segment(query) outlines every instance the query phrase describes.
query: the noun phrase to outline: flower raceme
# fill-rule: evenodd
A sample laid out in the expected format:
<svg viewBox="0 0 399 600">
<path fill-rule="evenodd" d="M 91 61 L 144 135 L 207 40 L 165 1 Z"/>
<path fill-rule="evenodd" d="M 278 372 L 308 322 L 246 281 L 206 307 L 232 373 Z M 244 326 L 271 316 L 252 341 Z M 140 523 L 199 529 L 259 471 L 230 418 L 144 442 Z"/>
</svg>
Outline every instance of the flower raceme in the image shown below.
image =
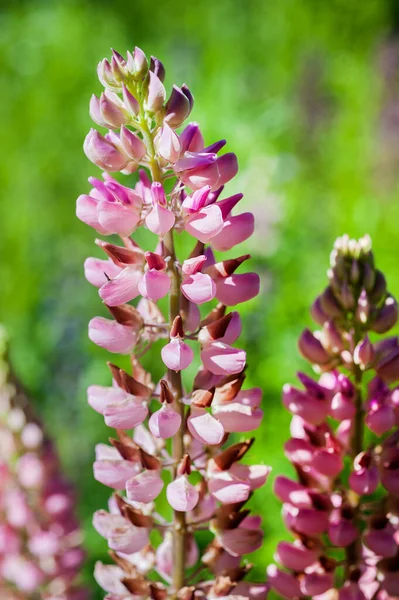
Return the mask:
<svg viewBox="0 0 399 600">
<path fill-rule="evenodd" d="M 44 436 L 41 426 L 29 416 L 29 408 L 24 394 L 9 380 L 8 367 L 1 356 L 0 367 L 0 591 L 0 597 L 5 600 L 33 600 L 40 597 L 44 600 L 85 600 L 89 598 L 88 590 L 73 583 L 80 570 L 84 559 L 79 528 L 74 515 L 75 498 L 70 486 L 64 479 L 54 447 Z M 0 331 L 0 343 L 5 335 Z"/>
<path fill-rule="evenodd" d="M 291 437 L 285 446 L 285 453 L 297 472 L 298 481 L 279 476 L 275 481 L 275 494 L 284 503 L 282 512 L 285 525 L 295 537 L 293 542 L 280 542 L 275 557 L 281 568 L 270 564 L 268 571 L 270 585 L 284 598 L 315 598 L 319 600 L 387 600 L 399 597 L 399 388 L 394 386 L 399 380 L 399 345 L 396 336 L 372 342 L 371 336 L 388 332 L 397 321 L 397 303 L 388 292 L 384 275 L 375 267 L 370 238 L 366 236 L 357 241 L 344 236 L 336 241 L 331 257 L 328 286 L 312 305 L 312 316 L 320 327 L 315 333 L 305 329 L 299 340 L 299 348 L 304 357 L 311 362 L 319 376 L 318 382 L 302 373 L 298 375 L 300 386 L 285 385 L 283 391 L 283 404 L 292 414 Z"/>
<path fill-rule="evenodd" d="M 227 310 L 255 297 L 259 291 L 259 276 L 254 273 L 239 272 L 248 255 L 222 259 L 216 253 L 231 250 L 251 236 L 255 222 L 252 213 L 235 211 L 243 195 L 225 196 L 223 187 L 237 174 L 237 159 L 233 153 L 220 154 L 225 140 L 206 146 L 199 125 L 193 122 L 177 132 L 193 109 L 193 97 L 186 85 L 174 86 L 168 99 L 164 85 L 165 71 L 161 62 L 153 56 L 149 62 L 138 47 L 124 58 L 114 51 L 111 59 L 99 63 L 98 76 L 105 89 L 100 97 L 92 96 L 89 112 L 96 124 L 109 130 L 104 134 L 92 129 L 84 142 L 85 155 L 103 171 L 102 177 L 88 179 L 92 189 L 77 199 L 77 217 L 103 237 L 95 242 L 104 253 L 103 258 L 91 257 L 85 261 L 85 277 L 96 288 L 110 315 L 92 318 L 88 335 L 93 342 L 112 353 L 131 355 L 130 373 L 109 362 L 110 386 L 90 385 L 87 396 L 90 406 L 104 417 L 106 425 L 116 430 L 110 445 L 97 444 L 94 478 L 114 490 L 107 510 L 99 510 L 94 517 L 94 528 L 107 540 L 114 565 L 96 564 L 95 580 L 107 593 L 107 600 L 178 598 L 182 600 L 197 598 L 266 598 L 267 586 L 244 580 L 251 567 L 241 558 L 262 545 L 261 519 L 251 515 L 246 503 L 254 491 L 265 483 L 270 469 L 264 465 L 246 465 L 245 458 L 254 440 L 246 435 L 258 427 L 262 418 L 260 388 L 245 389 L 246 352 L 235 346 L 242 329 L 239 311 Z M 164 340 L 160 358 L 167 374 L 157 383 L 139 362 L 139 358 L 159 339 Z M 194 242 L 191 254 L 178 258 L 175 251 L 175 235 L 183 232 Z M 151 249 L 142 249 L 133 238 L 136 231 L 144 227 L 155 236 Z M 191 385 L 183 386 L 182 373 L 198 355 L 201 366 Z M 206 530 L 214 535 L 201 555 L 196 540 L 196 530 Z M 134 188 L 123 185 L 109 173 L 118 172 L 128 175 L 139 173 Z M 166 317 L 156 303 L 167 296 L 170 312 Z M 229 446 L 231 433 L 245 434 L 241 440 Z M 120 242 L 103 240 L 108 235 L 119 235 Z"/>
</svg>

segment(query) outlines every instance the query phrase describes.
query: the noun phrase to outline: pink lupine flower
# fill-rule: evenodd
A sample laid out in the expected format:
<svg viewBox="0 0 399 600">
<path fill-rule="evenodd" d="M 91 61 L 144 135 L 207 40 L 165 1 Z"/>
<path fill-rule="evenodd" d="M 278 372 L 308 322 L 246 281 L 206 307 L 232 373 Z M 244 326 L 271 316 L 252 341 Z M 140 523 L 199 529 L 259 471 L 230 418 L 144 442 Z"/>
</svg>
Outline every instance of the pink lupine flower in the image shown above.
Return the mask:
<svg viewBox="0 0 399 600">
<path fill-rule="evenodd" d="M 151 187 L 152 195 L 152 200 L 153 206 L 145 221 L 149 230 L 158 235 L 163 235 L 169 231 L 173 227 L 175 220 L 175 216 L 172 211 L 166 207 L 166 199 L 164 191 L 161 184 L 157 182 L 154 182 Z"/>
<path fill-rule="evenodd" d="M 255 273 L 235 273 L 249 255 L 217 262 L 212 250 L 225 251 L 245 241 L 253 233 L 254 219 L 252 213 L 231 214 L 242 197 L 239 193 L 221 200 L 223 185 L 232 179 L 238 169 L 236 155 L 230 152 L 219 156 L 225 140 L 206 146 L 198 124 L 190 122 L 180 134 L 177 130 L 193 109 L 193 97 L 187 86 L 174 86 L 168 100 L 164 84 L 165 70 L 158 58 L 148 59 L 138 47 L 125 58 L 113 50 L 112 59 L 99 62 L 98 76 L 106 91 L 91 100 L 90 111 L 95 122 L 110 129 L 104 137 L 93 130 L 86 139 L 85 150 L 91 160 L 106 171 L 102 180 L 90 179 L 94 189 L 77 200 L 77 216 L 102 235 L 117 234 L 121 239 L 121 245 L 95 240 L 108 259 L 90 258 L 85 262 L 85 277 L 96 288 L 112 318 L 96 317 L 89 323 L 89 339 L 111 352 L 131 355 L 131 373 L 111 363 L 112 385 L 88 387 L 88 403 L 117 432 L 110 445 L 97 444 L 94 478 L 116 491 L 109 502 L 109 511 L 96 511 L 93 525 L 107 541 L 115 565 L 96 564 L 95 578 L 111 600 L 177 597 L 181 600 L 199 598 L 245 600 L 267 597 L 268 585 L 241 581 L 249 566 L 240 565 L 242 555 L 256 550 L 262 543 L 261 520 L 242 507 L 254 491 L 266 483 L 270 468 L 264 465 L 248 465 L 240 462 L 253 443 L 253 439 L 229 445 L 231 433 L 256 430 L 262 417 L 260 388 L 243 389 L 246 352 L 234 347 L 242 328 L 239 312 L 226 309 L 256 297 L 259 292 L 259 276 Z M 154 381 L 138 360 L 157 340 L 167 338 L 159 354 L 167 370 L 160 382 Z M 139 227 L 145 227 L 158 237 L 153 253 L 141 248 L 131 237 Z M 196 242 L 191 255 L 178 257 L 174 240 L 177 232 Z M 132 189 L 109 177 L 109 170 L 130 174 L 138 170 L 138 181 Z M 206 527 L 215 536 L 201 556 L 195 539 L 196 530 Z M 201 557 L 203 562 L 197 582 L 187 585 L 187 568 L 195 568 Z M 336 446 L 321 439 L 312 452 L 336 452 Z M 220 302 L 205 317 L 198 307 L 216 298 Z M 195 356 L 202 361 L 198 372 L 190 385 L 188 379 Z M 165 493 L 174 517 L 164 516 L 162 503 L 157 500 Z M 168 296 L 168 318 L 155 302 Z M 152 544 L 151 528 L 159 529 L 163 541 Z"/>
<path fill-rule="evenodd" d="M 126 554 L 131 554 L 140 551 L 148 544 L 149 538 L 147 529 L 140 527 L 136 527 L 130 523 L 127 519 L 122 516 L 108 513 L 101 509 L 94 514 L 93 524 L 98 533 L 107 539 L 111 549 Z"/>
<path fill-rule="evenodd" d="M 106 171 L 112 172 L 121 170 L 126 168 L 129 162 L 129 158 L 124 154 L 123 155 L 113 142 L 99 134 L 96 130 L 92 129 L 86 137 L 84 145 L 84 150 L 87 157 L 95 164 Z"/>
<path fill-rule="evenodd" d="M 115 233 L 123 237 L 130 235 L 136 228 L 140 218 L 142 203 L 140 196 L 133 190 L 121 185 L 114 179 L 105 173 L 103 176 L 104 182 L 95 178 L 89 178 L 89 182 L 94 186 L 89 195 L 83 195 L 78 198 L 77 203 L 77 216 L 84 222 L 96 229 L 100 234 L 107 235 Z"/>
<path fill-rule="evenodd" d="M 174 84 L 173 86 L 171 94 L 165 106 L 165 113 L 166 111 L 165 122 L 171 127 L 175 128 L 180 126 L 188 117 L 193 107 L 193 97 L 185 84 L 180 88 Z"/>
<path fill-rule="evenodd" d="M 236 175 L 238 168 L 236 155 L 232 153 L 228 153 L 218 157 L 216 152 L 212 152 L 213 148 L 209 147 L 201 149 L 201 152 L 185 152 L 184 156 L 175 163 L 174 168 L 175 173 L 184 184 L 193 190 L 197 190 L 206 185 L 210 186 L 213 191 L 230 181 Z M 216 146 L 215 151 L 219 150 Z"/>
<path fill-rule="evenodd" d="M 183 340 L 184 333 L 183 333 L 181 317 L 176 317 L 170 333 L 171 337 L 171 341 L 162 349 L 161 354 L 164 364 L 171 370 L 177 372 L 187 368 L 192 362 L 194 355 L 193 351 Z"/>
<path fill-rule="evenodd" d="M 89 338 L 97 345 L 113 353 L 129 354 L 135 346 L 137 338 L 134 328 L 123 325 L 116 321 L 100 317 L 96 317 L 91 320 L 89 324 Z"/>
<path fill-rule="evenodd" d="M 39 593 L 42 598 L 58 597 L 68 599 L 88 600 L 88 590 L 74 584 L 86 556 L 80 547 L 81 535 L 74 514 L 75 502 L 71 487 L 63 478 L 55 448 L 46 436 L 40 423 L 33 420 L 26 396 L 13 377 L 8 377 L 8 367 L 1 355 L 0 362 L 2 377 L 0 388 L 1 401 L 0 422 L 0 445 L 3 449 L 0 465 L 1 481 L 0 494 L 0 594 L 2 598 L 12 600 L 31 599 Z M 1 345 L 4 346 L 4 332 L 0 331 Z M 67 558 L 75 555 L 73 563 Z"/>
<path fill-rule="evenodd" d="M 291 438 L 285 445 L 285 452 L 298 474 L 299 483 L 280 476 L 275 481 L 275 493 L 283 503 L 283 519 L 296 541 L 280 543 L 275 558 L 288 571 L 281 571 L 272 564 L 268 569 L 269 583 L 276 592 L 286 598 L 309 597 L 319 600 L 365 600 L 390 598 L 399 592 L 397 555 L 398 523 L 392 516 L 389 506 L 396 504 L 399 491 L 399 437 L 397 432 L 395 392 L 388 384 L 399 380 L 398 341 L 394 337 L 372 344 L 368 336 L 369 331 L 380 333 L 388 331 L 397 320 L 396 302 L 388 295 L 383 274 L 375 268 L 370 239 L 366 236 L 358 241 L 344 237 L 337 239 L 331 258 L 331 267 L 328 273 L 329 285 L 312 306 L 312 315 L 322 330 L 313 332 L 307 328 L 300 337 L 299 350 L 321 375 L 318 382 L 303 374 L 299 374 L 304 391 L 287 384 L 283 390 L 283 404 L 292 413 Z M 373 433 L 373 438 L 365 440 L 365 426 Z M 364 386 L 363 375 L 367 372 L 368 387 Z"/>
<path fill-rule="evenodd" d="M 138 291 L 144 298 L 156 301 L 164 297 L 169 291 L 171 283 L 168 275 L 164 271 L 166 267 L 166 264 L 163 258 L 151 252 L 146 252 L 145 256 L 148 268 L 138 283 Z"/>
<path fill-rule="evenodd" d="M 149 420 L 148 427 L 154 437 L 166 439 L 172 437 L 177 433 L 180 428 L 182 419 L 181 415 L 174 410 L 171 405 L 173 402 L 173 396 L 166 381 L 162 379 L 161 384 L 160 401 L 163 403 L 161 409 L 152 414 Z"/>
<path fill-rule="evenodd" d="M 144 470 L 130 479 L 126 483 L 126 488 L 127 498 L 132 501 L 146 503 L 153 501 L 160 493 L 164 485 L 164 483 L 161 478 L 158 470 Z"/>
<path fill-rule="evenodd" d="M 181 475 L 167 486 L 167 498 L 170 505 L 177 511 L 184 512 L 188 512 L 194 509 L 198 502 L 199 497 L 198 492 L 194 486 L 188 481 L 187 475 Z"/>
<path fill-rule="evenodd" d="M 204 243 L 208 243 L 223 229 L 223 219 L 222 212 L 217 204 L 206 204 L 210 194 L 210 186 L 206 186 L 198 190 L 191 196 L 186 197 L 182 204 L 183 211 L 186 213 L 185 226 L 186 231 L 195 238 Z"/>
<path fill-rule="evenodd" d="M 248 273 L 244 274 L 235 274 L 217 279 L 216 284 L 216 296 L 218 300 L 227 306 L 236 306 L 236 305 L 250 300 L 258 295 L 260 284 L 259 276 L 254 273 Z"/>
<path fill-rule="evenodd" d="M 165 121 L 162 127 L 159 132 L 155 138 L 154 142 L 157 149 L 158 154 L 166 161 L 170 163 L 176 162 L 180 154 L 181 150 L 181 143 L 179 137 L 173 129 L 169 126 L 168 122 Z"/>
<path fill-rule="evenodd" d="M 288 569 L 296 571 L 302 571 L 314 564 L 318 559 L 319 553 L 317 549 L 310 549 L 305 546 L 298 539 L 295 543 L 281 542 L 278 545 L 275 557 L 277 562 L 278 562 Z"/>
<path fill-rule="evenodd" d="M 202 304 L 211 300 L 215 297 L 216 289 L 215 283 L 209 275 L 205 273 L 201 273 L 201 269 L 206 260 L 206 256 L 202 255 L 191 259 L 185 260 L 182 266 L 182 271 L 185 277 L 182 282 L 181 287 L 182 292 L 189 301 L 195 304 Z"/>
<path fill-rule="evenodd" d="M 127 482 L 140 471 L 139 463 L 123 459 L 115 448 L 109 447 L 105 447 L 98 452 L 93 467 L 95 479 L 107 486 L 119 490 L 124 489 Z"/>
<path fill-rule="evenodd" d="M 193 405 L 190 412 L 187 422 L 187 426 L 192 436 L 205 445 L 218 445 L 223 441 L 225 434 L 224 428 L 220 421 L 211 415 L 205 408 L 197 407 Z"/>
<path fill-rule="evenodd" d="M 205 368 L 215 375 L 230 375 L 240 373 L 244 368 L 246 361 L 246 355 L 245 351 L 231 347 L 227 344 L 217 341 L 205 347 L 201 353 L 201 359 Z"/>
<path fill-rule="evenodd" d="M 376 490 L 379 480 L 378 471 L 375 465 L 373 465 L 370 455 L 361 452 L 354 460 L 354 470 L 350 475 L 349 480 L 350 488 L 360 495 L 367 494 L 371 494 Z"/>
<path fill-rule="evenodd" d="M 99 291 L 99 294 L 103 301 L 109 306 L 118 306 L 133 299 L 139 295 L 139 287 L 142 277 L 141 271 L 135 267 L 126 267 L 115 276 L 115 278 L 111 279 L 102 285 Z"/>
<path fill-rule="evenodd" d="M 84 264 L 85 277 L 91 284 L 98 288 L 104 285 L 108 280 L 116 277 L 122 269 L 117 265 L 116 265 L 109 259 L 105 260 L 93 258 L 87 258 Z"/>
</svg>

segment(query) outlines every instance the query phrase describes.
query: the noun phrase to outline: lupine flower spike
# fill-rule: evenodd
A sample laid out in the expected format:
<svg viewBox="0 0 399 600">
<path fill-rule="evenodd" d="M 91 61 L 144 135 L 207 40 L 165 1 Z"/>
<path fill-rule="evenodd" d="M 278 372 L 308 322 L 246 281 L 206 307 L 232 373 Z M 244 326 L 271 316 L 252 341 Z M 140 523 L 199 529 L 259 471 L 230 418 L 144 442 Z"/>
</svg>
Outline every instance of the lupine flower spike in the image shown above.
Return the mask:
<svg viewBox="0 0 399 600">
<path fill-rule="evenodd" d="M 385 334 L 395 325 L 398 316 L 397 303 L 388 291 L 384 275 L 375 267 L 370 238 L 366 236 L 357 241 L 345 236 L 336 241 L 331 257 L 331 266 L 328 272 L 329 284 L 312 306 L 312 317 L 320 327 L 315 333 L 306 328 L 299 340 L 299 349 L 318 375 L 318 381 L 302 373 L 298 374 L 300 386 L 285 385 L 283 391 L 283 404 L 292 414 L 291 437 L 285 446 L 285 453 L 297 472 L 297 481 L 281 476 L 275 479 L 275 494 L 283 503 L 283 519 L 295 540 L 278 544 L 275 558 L 279 566 L 269 565 L 268 573 L 270 585 L 284 598 L 315 598 L 319 600 L 387 600 L 399 597 L 399 387 L 394 386 L 399 380 L 399 343 L 397 337 L 378 338 L 378 334 Z"/>
<path fill-rule="evenodd" d="M 243 599 L 267 597 L 267 586 L 244 580 L 251 567 L 241 558 L 262 545 L 261 519 L 250 515 L 246 504 L 253 491 L 265 483 L 270 469 L 264 465 L 247 465 L 244 459 L 254 440 L 249 434 L 259 426 L 262 417 L 260 388 L 244 389 L 246 352 L 234 346 L 242 330 L 239 311 L 227 309 L 254 298 L 259 292 L 258 274 L 237 272 L 249 256 L 219 259 L 213 253 L 232 249 L 253 233 L 254 221 L 252 213 L 233 214 L 243 195 L 223 196 L 224 186 L 237 174 L 237 159 L 233 153 L 219 154 L 225 143 L 223 139 L 206 147 L 199 125 L 193 121 L 177 132 L 193 109 L 193 97 L 186 85 L 174 86 L 168 98 L 164 85 L 165 69 L 157 58 L 148 59 L 138 47 L 124 58 L 115 51 L 111 59 L 101 61 L 97 70 L 105 92 L 91 100 L 90 112 L 94 121 L 108 132 L 90 131 L 84 145 L 85 155 L 103 171 L 102 178 L 90 178 L 91 190 L 77 199 L 77 216 L 103 237 L 95 242 L 106 256 L 85 260 L 85 276 L 96 288 L 110 315 L 93 318 L 89 325 L 89 339 L 112 353 L 131 355 L 130 373 L 117 366 L 118 358 L 110 364 L 109 387 L 91 386 L 88 391 L 88 403 L 103 416 L 106 424 L 116 430 L 108 445 L 97 444 L 94 477 L 114 490 L 107 510 L 100 509 L 94 516 L 94 527 L 107 541 L 114 564 L 96 564 L 95 580 L 107 593 L 107 600 L 222 598 Z M 160 355 L 166 375 L 156 383 L 138 360 L 159 339 L 165 340 Z M 174 243 L 177 232 L 194 242 L 190 256 L 177 257 Z M 137 229 L 145 227 L 155 236 L 150 248 L 142 249 L 132 237 Z M 194 381 L 183 386 L 182 374 L 194 360 L 202 362 Z M 123 185 L 109 173 L 129 174 L 139 171 L 134 188 Z M 201 553 L 195 537 L 200 530 L 209 532 L 208 546 Z M 164 316 L 156 302 L 167 296 L 170 314 Z M 102 238 L 113 233 L 121 237 L 120 245 Z M 232 444 L 232 433 L 245 434 Z"/>
<path fill-rule="evenodd" d="M 2 600 L 89 600 L 88 590 L 73 583 L 83 564 L 84 555 L 81 545 L 81 534 L 74 513 L 75 498 L 71 487 L 62 475 L 59 462 L 54 447 L 45 436 L 39 423 L 31 417 L 26 396 L 10 376 L 4 353 L 5 347 L 5 333 L 0 329 L 0 546 L 0 596 Z"/>
</svg>

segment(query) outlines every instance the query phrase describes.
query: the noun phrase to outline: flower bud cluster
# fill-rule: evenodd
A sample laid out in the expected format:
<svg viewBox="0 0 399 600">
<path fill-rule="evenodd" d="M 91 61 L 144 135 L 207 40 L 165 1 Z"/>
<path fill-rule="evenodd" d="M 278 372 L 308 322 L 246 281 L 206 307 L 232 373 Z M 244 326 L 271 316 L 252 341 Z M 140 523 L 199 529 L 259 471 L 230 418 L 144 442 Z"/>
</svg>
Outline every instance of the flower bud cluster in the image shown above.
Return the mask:
<svg viewBox="0 0 399 600">
<path fill-rule="evenodd" d="M 32 600 L 39 598 L 46 600 L 88 600 L 88 591 L 74 582 L 81 569 L 84 558 L 78 522 L 74 515 L 75 498 L 70 485 L 63 477 L 54 447 L 44 436 L 41 426 L 29 416 L 29 410 L 25 396 L 9 378 L 7 365 L 3 356 L 0 365 L 0 580 L 0 597 L 4 600 Z"/>
<path fill-rule="evenodd" d="M 292 414 L 291 437 L 284 447 L 286 455 L 296 470 L 298 481 L 279 476 L 275 481 L 275 494 L 283 502 L 283 522 L 295 538 L 293 542 L 280 542 L 274 559 L 282 568 L 272 565 L 268 567 L 269 584 L 284 598 L 316 598 L 320 600 L 386 600 L 399 597 L 399 387 L 394 386 L 399 380 L 398 338 L 394 337 L 372 342 L 369 335 L 388 332 L 397 321 L 397 303 L 388 292 L 383 274 L 375 268 L 370 239 L 366 236 L 357 241 L 344 236 L 336 241 L 331 257 L 331 267 L 328 273 L 329 285 L 312 306 L 312 316 L 322 329 L 315 331 L 305 330 L 299 339 L 299 349 L 319 375 L 318 381 L 299 372 L 300 387 L 285 385 L 283 389 L 283 404 Z"/>
<path fill-rule="evenodd" d="M 92 129 L 83 145 L 87 157 L 104 171 L 102 178 L 90 178 L 91 190 L 77 199 L 77 216 L 102 236 L 117 234 L 122 242 L 96 240 L 105 257 L 86 259 L 85 277 L 97 290 L 111 318 L 94 317 L 89 324 L 90 340 L 112 353 L 130 355 L 131 371 L 110 363 L 110 386 L 90 385 L 87 398 L 91 407 L 103 416 L 106 425 L 116 430 L 108 445 L 97 444 L 94 478 L 114 490 L 107 510 L 99 510 L 94 516 L 94 528 L 106 539 L 115 565 L 96 564 L 95 580 L 108 593 L 107 600 L 180 598 L 265 598 L 268 587 L 243 581 L 251 566 L 240 559 L 262 545 L 261 518 L 251 515 L 246 503 L 254 491 L 265 483 L 270 469 L 264 465 L 247 465 L 244 458 L 255 439 L 246 437 L 229 446 L 231 433 L 247 434 L 258 427 L 262 418 L 260 388 L 245 389 L 246 352 L 234 346 L 241 332 L 241 320 L 238 310 L 227 311 L 259 294 L 259 277 L 256 273 L 236 273 L 249 255 L 225 259 L 216 257 L 217 252 L 230 250 L 253 234 L 254 216 L 247 212 L 233 214 L 243 195 L 223 196 L 224 185 L 237 174 L 237 159 L 233 153 L 219 154 L 225 143 L 224 139 L 206 147 L 198 123 L 189 123 L 180 133 L 176 131 L 190 114 L 194 100 L 186 85 L 174 86 L 168 99 L 164 85 L 165 69 L 157 58 L 148 59 L 138 47 L 124 58 L 114 51 L 111 61 L 104 59 L 97 70 L 105 91 L 90 101 L 90 115 L 97 124 L 109 130 L 104 135 Z M 154 382 L 139 360 L 159 338 L 164 341 L 160 356 L 166 372 L 162 380 Z M 175 252 L 174 235 L 184 232 L 195 242 L 189 256 L 179 258 Z M 142 226 L 155 235 L 151 250 L 141 248 L 131 236 Z M 134 188 L 120 184 L 109 172 L 133 173 L 140 168 Z M 195 359 L 202 364 L 193 382 L 184 386 L 181 374 Z M 212 535 L 205 550 L 201 553 L 195 537 L 198 530 Z M 166 317 L 156 303 L 167 296 L 170 312 Z M 207 303 L 217 300 L 213 309 Z"/>
</svg>

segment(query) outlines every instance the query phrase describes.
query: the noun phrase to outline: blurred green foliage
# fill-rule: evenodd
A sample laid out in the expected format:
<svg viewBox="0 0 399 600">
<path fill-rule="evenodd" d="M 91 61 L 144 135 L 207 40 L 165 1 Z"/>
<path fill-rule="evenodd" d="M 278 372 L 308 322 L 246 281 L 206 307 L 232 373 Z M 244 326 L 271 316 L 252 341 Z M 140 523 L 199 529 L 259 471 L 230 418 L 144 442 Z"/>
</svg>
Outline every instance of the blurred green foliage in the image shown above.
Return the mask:
<svg viewBox="0 0 399 600">
<path fill-rule="evenodd" d="M 288 433 L 289 418 L 280 405 L 280 389 L 304 364 L 297 354 L 296 338 L 303 327 L 310 324 L 308 306 L 324 284 L 329 252 L 335 237 L 345 232 L 355 236 L 371 233 L 379 266 L 386 271 L 391 291 L 399 295 L 398 178 L 399 88 L 398 79 L 399 49 L 397 1 L 377 0 L 278 0 L 201 0 L 195 3 L 178 0 L 149 1 L 143 0 L 34 0 L 6 2 L 0 3 L 0 77 L 2 110 L 0 180 L 2 195 L 0 210 L 0 317 L 11 332 L 13 365 L 33 396 L 37 409 L 57 443 L 66 469 L 79 488 L 79 511 L 85 527 L 89 559 L 85 578 L 91 582 L 92 562 L 105 556 L 105 543 L 91 528 L 92 511 L 105 505 L 108 491 L 91 478 L 94 443 L 106 440 L 108 434 L 99 417 L 86 405 L 85 388 L 88 383 L 107 383 L 106 354 L 87 342 L 87 321 L 101 309 L 96 291 L 83 280 L 82 260 L 93 253 L 93 233 L 74 217 L 75 197 L 88 190 L 87 177 L 97 171 L 84 157 L 81 143 L 90 125 L 87 106 L 91 94 L 100 90 L 96 75 L 96 63 L 114 47 L 123 53 L 136 45 L 161 58 L 167 69 L 167 84 L 187 82 L 197 98 L 193 118 L 201 123 L 209 143 L 221 137 L 228 137 L 229 149 L 237 152 L 242 172 L 229 189 L 246 192 L 246 204 L 258 217 L 258 234 L 242 251 L 250 250 L 264 283 L 262 295 L 243 309 L 245 323 L 243 343 L 249 354 L 249 383 L 263 386 L 266 419 L 251 458 L 271 464 L 275 473 L 290 472 L 282 447 Z M 284 535 L 279 506 L 268 484 L 253 502 L 264 516 L 265 545 L 254 558 L 259 581 L 278 541 Z"/>
</svg>

